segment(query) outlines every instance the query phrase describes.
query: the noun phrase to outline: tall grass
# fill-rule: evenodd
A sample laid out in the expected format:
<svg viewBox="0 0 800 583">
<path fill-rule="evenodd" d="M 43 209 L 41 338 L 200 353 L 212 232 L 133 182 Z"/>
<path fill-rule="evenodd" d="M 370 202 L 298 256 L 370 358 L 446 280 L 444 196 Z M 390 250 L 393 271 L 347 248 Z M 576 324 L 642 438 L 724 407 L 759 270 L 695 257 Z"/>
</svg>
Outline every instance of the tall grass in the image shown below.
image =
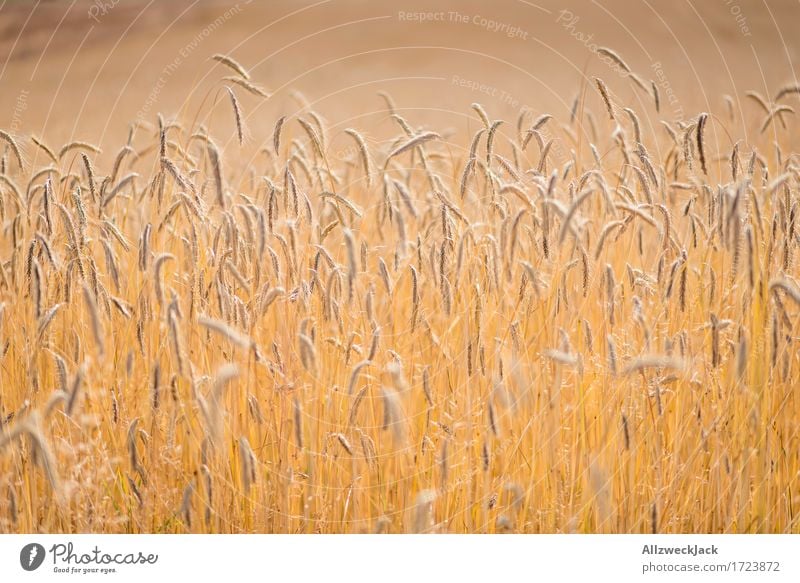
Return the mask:
<svg viewBox="0 0 800 583">
<path fill-rule="evenodd" d="M 80 141 L 54 149 L 31 137 L 47 165 L 28 164 L 18 138 L 2 131 L 0 299 L 3 303 L 0 336 L 0 531 L 18 532 L 798 532 L 800 459 L 797 328 L 800 301 L 795 259 L 800 178 L 790 87 L 742 114 L 749 126 L 711 110 L 681 123 L 660 114 L 657 89 L 637 111 L 599 77 L 585 83 L 571 116 L 526 111 L 506 124 L 476 103 L 469 132 L 446 138 L 446 128 L 422 128 L 383 92 L 397 137 L 383 142 L 370 137 L 370 129 L 330 125 L 308 108 L 277 120 L 269 136 L 248 136 L 247 100 L 267 98 L 242 65 L 220 54 L 214 59 L 236 76 L 221 78 L 213 108 L 227 108 L 237 142 L 225 145 L 190 117 L 132 129 L 131 140 L 114 153 Z M 249 160 L 238 151 L 258 138 L 266 145 Z M 328 154 L 339 145 L 352 153 L 344 161 Z M 603 49 L 628 70 L 619 54 Z"/>
</svg>

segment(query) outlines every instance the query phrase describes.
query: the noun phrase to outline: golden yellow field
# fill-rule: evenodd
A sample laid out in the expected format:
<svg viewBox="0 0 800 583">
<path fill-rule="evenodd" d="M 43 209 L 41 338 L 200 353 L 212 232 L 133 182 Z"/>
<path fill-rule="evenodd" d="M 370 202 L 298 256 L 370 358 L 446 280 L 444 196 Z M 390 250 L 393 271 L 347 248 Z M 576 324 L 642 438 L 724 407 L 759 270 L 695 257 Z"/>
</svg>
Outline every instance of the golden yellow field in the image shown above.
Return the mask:
<svg viewBox="0 0 800 583">
<path fill-rule="evenodd" d="M 0 532 L 295 533 L 800 533 L 800 155 L 796 111 L 800 84 L 772 61 L 726 90 L 713 72 L 718 68 L 697 58 L 699 74 L 664 52 L 645 61 L 629 38 L 616 42 L 609 23 L 587 42 L 577 30 L 592 31 L 588 15 L 576 22 L 546 2 L 548 46 L 574 52 L 568 80 L 556 64 L 527 64 L 526 72 L 501 56 L 532 44 L 538 33 L 529 9 L 511 4 L 500 7 L 497 31 L 480 19 L 480 2 L 459 5 L 467 25 L 411 21 L 388 3 L 346 3 L 341 27 L 366 20 L 364 37 L 352 43 L 385 42 L 385 49 L 352 48 L 354 60 L 370 52 L 395 48 L 406 33 L 405 54 L 364 68 L 368 82 L 331 73 L 316 84 L 304 77 L 317 66 L 296 54 L 282 73 L 280 49 L 239 48 L 236 32 L 247 30 L 247 2 L 232 7 L 209 3 L 170 47 L 150 45 L 163 59 L 145 84 L 121 66 L 113 75 L 100 65 L 105 50 L 109 58 L 121 59 L 105 39 L 63 71 L 81 82 L 37 78 L 33 65 L 57 69 L 74 37 L 55 41 L 51 52 L 9 59 L 7 112 L 0 127 Z M 64 22 L 119 36 L 125 61 L 133 65 L 149 41 L 116 20 L 136 11 L 130 4 L 76 25 L 93 4 L 67 12 Z M 307 45 L 325 51 L 324 31 L 339 25 L 310 9 L 284 2 L 251 8 L 277 22 L 275 34 L 307 39 L 288 25 L 294 17 L 315 30 Z M 782 55 L 790 62 L 794 46 L 749 52 L 749 38 L 724 2 L 712 22 L 735 57 L 732 69 L 747 70 L 741 59 Z M 471 34 L 490 39 L 482 51 L 455 47 Z M 754 38 L 767 39 L 768 26 L 749 7 Z M 458 53 L 439 64 L 411 66 L 425 54 Z M 147 13 L 157 24 L 182 8 Z M 419 34 L 425 27 L 443 26 L 442 39 Z M 27 12 L 13 5 L 11 19 L 18 27 Z M 384 40 L 372 27 L 393 18 Z M 48 37 L 39 31 L 28 43 L 41 49 Z"/>
</svg>

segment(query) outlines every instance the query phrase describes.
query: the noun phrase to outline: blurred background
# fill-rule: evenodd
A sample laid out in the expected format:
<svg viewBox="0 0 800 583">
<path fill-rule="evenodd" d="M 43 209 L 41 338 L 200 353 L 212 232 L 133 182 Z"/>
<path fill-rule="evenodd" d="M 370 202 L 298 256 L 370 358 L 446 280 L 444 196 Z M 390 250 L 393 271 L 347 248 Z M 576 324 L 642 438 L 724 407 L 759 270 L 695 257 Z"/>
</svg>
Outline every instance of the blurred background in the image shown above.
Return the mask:
<svg viewBox="0 0 800 583">
<path fill-rule="evenodd" d="M 795 28 L 800 19 L 800 3 L 794 0 L 717 0 L 661 2 L 650 0 L 537 0 L 451 1 L 433 0 L 281 0 L 228 2 L 205 0 L 97 0 L 19 1 L 0 0 L 0 127 L 20 136 L 34 134 L 56 144 L 78 139 L 106 145 L 121 143 L 133 119 L 155 120 L 156 115 L 197 117 L 224 141 L 235 139 L 229 110 L 209 111 L 211 102 L 221 99 L 219 79 L 230 72 L 208 58 L 215 53 L 228 53 L 251 71 L 253 80 L 273 94 L 268 101 L 244 94 L 240 97 L 253 144 L 268 138 L 277 116 L 296 112 L 306 102 L 340 128 L 374 126 L 367 118 L 386 109 L 377 92 L 387 90 L 407 118 L 420 126 L 436 118 L 438 127 L 477 127 L 469 105 L 480 101 L 493 116 L 514 119 L 522 108 L 567 117 L 578 92 L 594 76 L 602 77 L 622 100 L 634 104 L 651 127 L 660 119 L 686 119 L 702 111 L 724 111 L 725 93 L 754 114 L 760 111 L 745 99 L 747 89 L 773 96 L 779 86 L 797 82 L 798 40 Z M 596 51 L 604 46 L 614 49 L 646 84 L 657 82 L 662 104 L 657 116 L 651 98 Z M 588 98 L 597 116 L 603 109 L 594 90 Z"/>
</svg>

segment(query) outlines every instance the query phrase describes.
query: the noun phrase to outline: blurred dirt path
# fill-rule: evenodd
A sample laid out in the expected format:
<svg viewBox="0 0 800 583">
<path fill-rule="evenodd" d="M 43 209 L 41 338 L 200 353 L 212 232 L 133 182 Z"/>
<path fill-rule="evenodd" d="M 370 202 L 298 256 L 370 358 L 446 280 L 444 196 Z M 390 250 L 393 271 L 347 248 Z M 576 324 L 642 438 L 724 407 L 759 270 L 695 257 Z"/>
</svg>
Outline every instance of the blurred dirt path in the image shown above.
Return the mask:
<svg viewBox="0 0 800 583">
<path fill-rule="evenodd" d="M 652 125 L 658 120 L 650 99 L 595 53 L 598 46 L 612 47 L 648 84 L 653 78 L 662 90 L 662 116 L 671 119 L 723 108 L 723 93 L 742 99 L 748 88 L 765 92 L 794 79 L 799 45 L 791 24 L 800 21 L 800 3 L 793 1 L 683 1 L 671 2 L 611 0 L 592 1 L 500 0 L 496 2 L 421 0 L 403 2 L 350 0 L 220 2 L 210 1 L 96 0 L 0 1 L 0 127 L 18 134 L 38 134 L 57 144 L 73 138 L 117 144 L 127 133 L 127 123 L 138 117 L 152 121 L 159 111 L 170 117 L 181 109 L 193 115 L 204 97 L 217 95 L 220 86 L 212 82 L 227 73 L 207 59 L 216 52 L 230 53 L 251 70 L 255 81 L 275 93 L 266 104 L 248 96 L 241 98 L 253 135 L 267 135 L 277 115 L 297 109 L 289 89 L 298 88 L 327 118 L 358 125 L 356 118 L 384 108 L 375 91 L 387 88 L 415 124 L 443 116 L 454 126 L 463 127 L 471 102 L 481 101 L 493 116 L 511 118 L 523 107 L 565 115 L 585 76 L 602 76 L 624 99 L 637 104 Z M 207 124 L 221 123 L 229 136 L 231 128 L 221 108 Z"/>
</svg>

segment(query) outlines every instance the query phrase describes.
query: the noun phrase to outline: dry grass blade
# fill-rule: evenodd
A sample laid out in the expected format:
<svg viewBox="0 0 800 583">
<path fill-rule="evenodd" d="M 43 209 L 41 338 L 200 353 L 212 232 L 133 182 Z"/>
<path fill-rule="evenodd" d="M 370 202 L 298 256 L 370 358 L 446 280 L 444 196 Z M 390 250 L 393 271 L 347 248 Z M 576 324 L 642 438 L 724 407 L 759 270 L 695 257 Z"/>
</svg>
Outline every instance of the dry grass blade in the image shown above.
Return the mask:
<svg viewBox="0 0 800 583">
<path fill-rule="evenodd" d="M 237 77 L 232 76 L 228 77 L 224 77 L 222 81 L 233 83 L 242 88 L 253 95 L 265 98 L 269 98 L 270 94 L 260 87 L 242 77 Z"/>
<path fill-rule="evenodd" d="M 202 315 L 198 317 L 198 324 L 224 337 L 231 342 L 244 349 L 250 349 L 254 344 L 253 340 L 248 336 L 225 323 L 216 319 Z"/>
<path fill-rule="evenodd" d="M 624 71 L 627 73 L 631 73 L 631 69 L 625 62 L 617 53 L 610 49 L 606 47 L 598 47 L 596 52 L 609 58 Z"/>
<path fill-rule="evenodd" d="M 238 141 L 240 146 L 243 145 L 244 139 L 244 124 L 240 105 L 237 97 L 234 91 L 228 86 L 224 86 L 229 96 L 234 115 L 237 132 Z"/>
<path fill-rule="evenodd" d="M 364 139 L 356 130 L 348 128 L 344 131 L 355 140 L 358 146 L 365 174 L 366 181 L 368 187 L 371 186 L 372 180 L 372 175 L 373 171 L 371 165 L 371 160 L 369 154 L 368 148 Z"/>
<path fill-rule="evenodd" d="M 440 139 L 441 136 L 435 132 L 425 132 L 412 137 L 402 144 L 390 152 L 384 164 L 384 168 L 386 168 L 390 160 L 399 155 L 425 143 L 432 140 Z"/>
<path fill-rule="evenodd" d="M 100 148 L 90 143 L 78 141 L 74 142 L 71 142 L 63 146 L 58 153 L 59 160 L 64 158 L 66 154 L 75 149 L 80 149 L 87 150 L 96 154 L 100 154 L 101 152 Z"/>
<path fill-rule="evenodd" d="M 6 142 L 13 152 L 16 159 L 17 164 L 20 169 L 24 169 L 24 165 L 21 152 L 17 143 L 15 139 L 8 133 L 0 129 L 0 139 Z"/>
<path fill-rule="evenodd" d="M 770 281 L 768 286 L 770 291 L 774 292 L 779 289 L 784 291 L 794 302 L 800 305 L 800 288 L 793 282 L 785 278 L 777 278 Z"/>
<path fill-rule="evenodd" d="M 611 120 L 615 120 L 614 110 L 610 98 L 608 89 L 605 83 L 599 78 L 595 77 L 594 80 L 600 94 L 606 107 L 608 113 Z"/>
<path fill-rule="evenodd" d="M 677 370 L 685 370 L 685 363 L 676 358 L 664 355 L 643 355 L 633 360 L 623 369 L 622 374 L 625 375 L 651 368 Z"/>
<path fill-rule="evenodd" d="M 245 80 L 249 80 L 250 76 L 246 69 L 231 57 L 223 54 L 214 54 L 211 59 L 222 64 L 235 72 Z"/>
</svg>

